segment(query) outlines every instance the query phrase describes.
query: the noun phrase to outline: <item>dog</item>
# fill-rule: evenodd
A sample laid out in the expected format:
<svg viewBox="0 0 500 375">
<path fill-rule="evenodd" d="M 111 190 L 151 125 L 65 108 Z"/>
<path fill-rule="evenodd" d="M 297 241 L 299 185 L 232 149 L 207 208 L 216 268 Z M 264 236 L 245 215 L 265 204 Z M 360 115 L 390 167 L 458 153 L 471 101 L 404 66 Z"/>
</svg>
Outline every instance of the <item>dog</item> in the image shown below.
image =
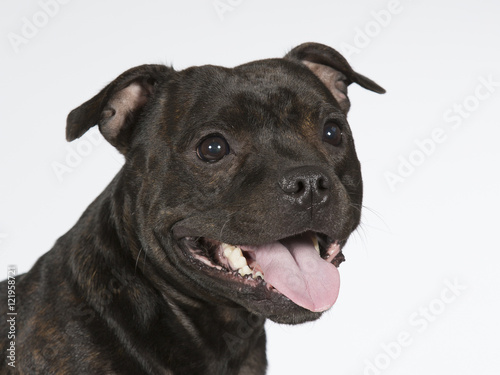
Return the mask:
<svg viewBox="0 0 500 375">
<path fill-rule="evenodd" d="M 0 347 L 4 357 L 0 365 L 0 373 L 29 374 L 226 374 L 252 375 L 265 374 L 267 365 L 264 323 L 266 319 L 292 325 L 317 319 L 335 303 L 339 289 L 338 265 L 345 259 L 341 250 L 360 221 L 362 202 L 362 178 L 352 134 L 346 118 L 350 105 L 346 89 L 352 82 L 379 94 L 386 91 L 370 79 L 355 72 L 336 50 L 318 43 L 304 43 L 291 50 L 285 57 L 255 61 L 231 68 L 208 65 L 177 71 L 165 65 L 140 65 L 123 73 L 95 96 L 69 113 L 66 131 L 67 141 L 76 140 L 96 124 L 105 139 L 125 156 L 124 166 L 100 195 L 92 202 L 75 225 L 26 273 L 0 284 L 3 301 L 15 297 L 15 310 L 0 306 L 0 313 L 16 323 L 0 325 Z M 15 293 L 5 295 L 15 282 Z"/>
</svg>

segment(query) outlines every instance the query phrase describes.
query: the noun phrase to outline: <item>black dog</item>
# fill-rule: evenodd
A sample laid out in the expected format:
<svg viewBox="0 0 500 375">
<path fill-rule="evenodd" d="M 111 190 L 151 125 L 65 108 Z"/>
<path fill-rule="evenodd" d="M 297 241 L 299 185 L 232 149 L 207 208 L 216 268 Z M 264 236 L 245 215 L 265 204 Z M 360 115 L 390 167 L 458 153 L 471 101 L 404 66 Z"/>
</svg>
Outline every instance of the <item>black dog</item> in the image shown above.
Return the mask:
<svg viewBox="0 0 500 375">
<path fill-rule="evenodd" d="M 10 327 L 3 322 L 0 329 L 1 373 L 38 374 L 265 374 L 266 366 L 264 320 L 293 324 L 314 320 L 335 303 L 339 287 L 338 264 L 343 261 L 342 247 L 359 222 L 362 198 L 362 180 L 352 135 L 346 117 L 350 105 L 346 87 L 353 82 L 380 94 L 385 91 L 371 80 L 353 71 L 342 55 L 324 45 L 309 43 L 296 47 L 282 59 L 256 61 L 230 69 L 208 65 L 179 71 L 163 65 L 143 65 L 126 71 L 94 97 L 68 114 L 66 138 L 71 142 L 97 123 L 103 136 L 125 156 L 125 165 L 101 195 L 91 204 L 74 227 L 57 241 L 53 249 L 40 258 L 29 272 L 16 278 L 15 288 L 17 320 L 13 339 L 7 339 Z M 2 301 L 6 301 L 7 282 L 0 283 Z M 15 346 L 15 362 L 4 357 Z M 0 305 L 2 320 L 6 315 L 5 303 Z"/>
</svg>

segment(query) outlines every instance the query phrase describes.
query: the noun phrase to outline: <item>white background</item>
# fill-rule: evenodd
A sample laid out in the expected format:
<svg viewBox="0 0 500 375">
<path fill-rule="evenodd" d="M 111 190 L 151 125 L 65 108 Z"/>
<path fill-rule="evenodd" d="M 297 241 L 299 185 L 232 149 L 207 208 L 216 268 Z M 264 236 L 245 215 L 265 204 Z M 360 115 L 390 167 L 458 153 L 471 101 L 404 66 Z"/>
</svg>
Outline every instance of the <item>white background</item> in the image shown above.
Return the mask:
<svg viewBox="0 0 500 375">
<path fill-rule="evenodd" d="M 89 203 L 102 191 L 120 167 L 123 159 L 104 141 L 92 148 L 74 167 L 59 180 L 53 170 L 54 163 L 63 163 L 82 141 L 66 144 L 64 135 L 66 115 L 127 68 L 144 63 L 167 63 L 179 70 L 192 65 L 213 64 L 231 66 L 257 59 L 282 56 L 294 46 L 307 41 L 321 42 L 344 52 L 353 67 L 387 89 L 387 95 L 378 95 L 353 86 L 349 88 L 352 106 L 349 118 L 363 170 L 365 187 L 363 223 L 345 248 L 347 262 L 341 266 L 342 288 L 337 304 L 317 322 L 294 327 L 268 324 L 269 374 L 500 374 L 500 272 L 499 220 L 500 104 L 500 3 L 492 0 L 456 1 L 402 0 L 388 19 L 389 1 L 307 1 L 221 0 L 232 8 L 219 15 L 212 1 L 90 1 L 72 0 L 44 19 L 37 1 L 2 1 L 0 10 L 0 271 L 13 263 L 23 273 L 72 226 Z M 43 25 L 16 49 L 9 39 L 23 34 L 24 17 Z M 403 158 L 418 163 L 391 189 L 387 179 L 388 173 L 398 174 Z M 416 145 L 440 131 L 442 143 L 427 144 L 427 156 Z M 452 121 L 449 117 L 457 104 L 466 109 Z M 487 89 L 483 81 L 498 82 Z"/>
</svg>

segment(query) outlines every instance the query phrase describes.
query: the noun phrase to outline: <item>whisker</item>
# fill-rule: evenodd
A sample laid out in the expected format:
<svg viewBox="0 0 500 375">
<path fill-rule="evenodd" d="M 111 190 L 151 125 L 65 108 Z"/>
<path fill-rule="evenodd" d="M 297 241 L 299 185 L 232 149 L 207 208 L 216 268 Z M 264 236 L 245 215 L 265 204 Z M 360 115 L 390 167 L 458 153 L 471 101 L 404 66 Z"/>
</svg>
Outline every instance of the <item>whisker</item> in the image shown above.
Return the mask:
<svg viewBox="0 0 500 375">
<path fill-rule="evenodd" d="M 147 250 L 144 250 L 144 255 L 145 253 L 144 257 L 143 266 L 143 271 L 145 270 L 147 255 Z"/>
<path fill-rule="evenodd" d="M 228 218 L 227 219 L 222 226 L 220 232 L 219 238 L 222 239 L 223 232 L 225 227 L 229 222 L 231 220 L 231 216 L 232 216 L 237 213 L 236 212 L 232 212 L 234 213 L 228 214 Z"/>
<path fill-rule="evenodd" d="M 134 271 L 134 273 L 136 273 L 138 264 L 140 257 L 140 255 L 142 251 L 142 246 L 139 251 L 138 256 L 137 255 Z"/>
<path fill-rule="evenodd" d="M 363 208 L 367 210 L 369 212 L 375 215 L 376 218 L 380 220 L 385 228 L 381 228 L 373 225 L 365 224 L 371 228 L 376 229 L 380 231 L 382 231 L 386 233 L 392 233 L 392 231 L 390 227 L 384 219 L 380 213 L 375 210 L 363 205 Z"/>
</svg>

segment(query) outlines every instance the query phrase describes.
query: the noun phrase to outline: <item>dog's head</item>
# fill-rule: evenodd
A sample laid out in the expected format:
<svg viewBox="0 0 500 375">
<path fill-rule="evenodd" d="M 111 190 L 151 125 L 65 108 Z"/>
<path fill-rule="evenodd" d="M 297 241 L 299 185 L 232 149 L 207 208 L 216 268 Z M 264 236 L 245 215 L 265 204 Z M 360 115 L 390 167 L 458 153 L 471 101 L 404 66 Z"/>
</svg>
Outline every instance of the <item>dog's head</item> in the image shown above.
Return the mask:
<svg viewBox="0 0 500 375">
<path fill-rule="evenodd" d="M 201 300 L 240 306 L 278 322 L 295 323 L 316 319 L 335 302 L 339 288 L 338 264 L 343 260 L 341 249 L 360 220 L 362 196 L 362 179 L 351 130 L 346 118 L 350 106 L 346 86 L 356 83 L 367 89 L 380 93 L 385 91 L 371 80 L 355 72 L 338 52 L 324 45 L 308 43 L 295 48 L 283 58 L 255 61 L 231 69 L 208 65 L 177 71 L 162 65 L 144 65 L 126 71 L 94 97 L 71 112 L 68 117 L 67 140 L 75 140 L 97 123 L 105 138 L 125 155 L 126 161 L 114 193 L 119 199 L 123 234 L 130 240 L 124 246 L 133 258 L 145 254 L 144 272 L 152 272 L 186 294 Z"/>
</svg>

